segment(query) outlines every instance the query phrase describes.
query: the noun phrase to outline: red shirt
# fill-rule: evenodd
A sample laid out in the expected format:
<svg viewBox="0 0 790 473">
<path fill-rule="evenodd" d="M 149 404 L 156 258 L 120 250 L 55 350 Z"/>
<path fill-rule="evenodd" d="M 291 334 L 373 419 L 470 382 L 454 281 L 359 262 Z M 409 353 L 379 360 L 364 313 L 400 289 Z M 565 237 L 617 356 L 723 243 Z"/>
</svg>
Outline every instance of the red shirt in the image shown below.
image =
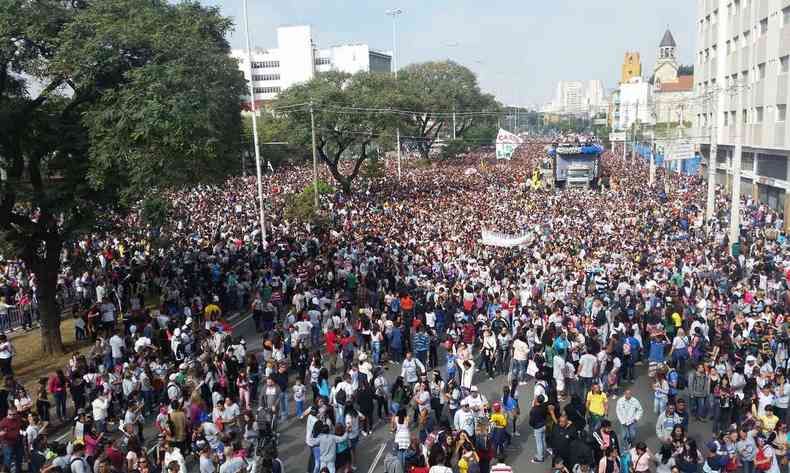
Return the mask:
<svg viewBox="0 0 790 473">
<path fill-rule="evenodd" d="M 17 416 L 13 418 L 6 417 L 0 421 L 0 431 L 6 431 L 0 438 L 0 440 L 3 444 L 10 445 L 15 445 L 20 439 L 21 419 Z"/>
<path fill-rule="evenodd" d="M 326 352 L 332 354 L 336 353 L 336 341 L 337 335 L 332 331 L 325 333 L 326 347 Z"/>
</svg>

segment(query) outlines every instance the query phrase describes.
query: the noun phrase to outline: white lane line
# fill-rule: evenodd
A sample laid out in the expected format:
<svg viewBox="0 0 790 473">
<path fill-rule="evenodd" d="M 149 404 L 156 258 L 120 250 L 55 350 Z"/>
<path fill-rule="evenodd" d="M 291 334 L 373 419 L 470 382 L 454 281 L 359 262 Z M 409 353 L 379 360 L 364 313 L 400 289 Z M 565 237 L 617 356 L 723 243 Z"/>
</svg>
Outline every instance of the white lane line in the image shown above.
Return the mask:
<svg viewBox="0 0 790 473">
<path fill-rule="evenodd" d="M 368 473 L 373 473 L 373 472 L 377 465 L 385 449 L 388 442 L 385 441 L 381 446 L 374 460 L 369 469 Z"/>
<path fill-rule="evenodd" d="M 233 330 L 234 329 L 238 327 L 240 325 L 244 323 L 252 317 L 252 315 L 251 314 L 244 317 L 240 320 L 232 325 Z"/>
</svg>

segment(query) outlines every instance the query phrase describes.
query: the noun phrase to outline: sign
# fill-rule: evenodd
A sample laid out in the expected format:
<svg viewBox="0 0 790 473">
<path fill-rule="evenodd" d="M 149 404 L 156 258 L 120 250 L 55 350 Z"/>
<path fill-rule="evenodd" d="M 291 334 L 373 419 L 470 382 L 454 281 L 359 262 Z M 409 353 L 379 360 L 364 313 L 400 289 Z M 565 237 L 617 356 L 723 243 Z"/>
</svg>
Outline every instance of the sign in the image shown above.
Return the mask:
<svg viewBox="0 0 790 473">
<path fill-rule="evenodd" d="M 520 137 L 503 129 L 500 129 L 496 139 L 496 159 L 510 160 L 515 150 L 523 141 Z"/>
<path fill-rule="evenodd" d="M 609 141 L 612 142 L 625 142 L 626 140 L 626 133 L 624 132 L 611 132 L 609 136 Z"/>
<path fill-rule="evenodd" d="M 672 144 L 670 153 L 668 158 L 664 160 L 670 161 L 674 161 L 687 160 L 691 159 L 695 157 L 694 146 L 691 142 L 687 141 L 680 141 Z"/>
<path fill-rule="evenodd" d="M 600 119 L 596 119 L 593 121 L 593 125 L 600 126 L 605 126 L 609 123 L 608 122 L 606 118 L 598 118 Z"/>
</svg>

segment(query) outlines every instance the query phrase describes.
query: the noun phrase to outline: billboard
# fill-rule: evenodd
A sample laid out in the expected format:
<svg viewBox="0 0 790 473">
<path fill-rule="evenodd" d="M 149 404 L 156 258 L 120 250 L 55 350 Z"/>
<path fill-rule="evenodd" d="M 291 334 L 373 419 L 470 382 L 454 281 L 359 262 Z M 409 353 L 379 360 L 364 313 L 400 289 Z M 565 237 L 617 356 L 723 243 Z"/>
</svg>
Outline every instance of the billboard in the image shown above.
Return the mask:
<svg viewBox="0 0 790 473">
<path fill-rule="evenodd" d="M 496 139 L 496 159 L 501 159 L 510 160 L 515 150 L 523 141 L 520 137 L 503 129 L 500 129 Z"/>
</svg>

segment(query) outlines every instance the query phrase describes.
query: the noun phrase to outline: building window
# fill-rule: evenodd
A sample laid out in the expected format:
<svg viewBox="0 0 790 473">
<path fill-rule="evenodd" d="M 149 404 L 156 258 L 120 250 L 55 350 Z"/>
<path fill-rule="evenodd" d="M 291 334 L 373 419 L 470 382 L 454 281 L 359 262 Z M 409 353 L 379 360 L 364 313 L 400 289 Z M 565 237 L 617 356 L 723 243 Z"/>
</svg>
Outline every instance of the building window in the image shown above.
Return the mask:
<svg viewBox="0 0 790 473">
<path fill-rule="evenodd" d="M 261 75 L 253 75 L 253 81 L 269 81 L 280 80 L 280 74 L 265 74 Z"/>
<path fill-rule="evenodd" d="M 315 59 L 315 65 L 319 66 L 322 65 L 329 65 L 330 63 L 330 59 L 328 58 L 320 58 L 320 57 Z"/>
<path fill-rule="evenodd" d="M 730 114 L 730 121 L 734 126 L 736 123 L 737 118 L 736 115 L 736 111 L 731 111 Z"/>
<path fill-rule="evenodd" d="M 728 112 L 725 111 L 723 114 L 723 126 L 729 126 L 729 119 L 728 121 L 729 116 Z"/>
<path fill-rule="evenodd" d="M 741 74 L 741 81 L 742 85 L 745 85 L 749 83 L 749 73 L 747 70 L 743 70 Z"/>
<path fill-rule="evenodd" d="M 269 94 L 278 93 L 282 90 L 281 89 L 280 87 L 255 87 L 254 89 L 254 93 L 259 94 Z"/>
<path fill-rule="evenodd" d="M 785 122 L 786 120 L 787 105 L 785 104 L 778 104 L 777 107 L 777 117 L 776 121 L 779 122 Z"/>
<path fill-rule="evenodd" d="M 744 48 L 748 47 L 749 43 L 750 36 L 750 32 L 748 31 L 744 31 L 742 37 L 743 35 L 743 48 Z"/>
<path fill-rule="evenodd" d="M 764 80 L 766 76 L 766 63 L 762 63 L 757 66 L 757 71 L 758 75 L 757 80 Z"/>
<path fill-rule="evenodd" d="M 779 59 L 780 65 L 780 73 L 783 74 L 787 74 L 790 70 L 790 56 L 784 56 Z"/>
<path fill-rule="evenodd" d="M 742 112 L 742 118 L 743 124 L 748 124 L 748 111 L 747 109 L 743 109 Z"/>
<path fill-rule="evenodd" d="M 759 27 L 760 35 L 764 35 L 767 34 L 768 30 L 768 18 L 765 18 L 760 21 Z"/>
<path fill-rule="evenodd" d="M 765 107 L 756 107 L 755 110 L 755 123 L 761 123 L 763 122 L 764 108 Z"/>
<path fill-rule="evenodd" d="M 783 26 L 790 24 L 790 6 L 789 6 L 785 7 L 782 11 L 783 15 Z"/>
<path fill-rule="evenodd" d="M 279 60 L 271 60 L 269 61 L 265 61 L 253 62 L 252 65 L 253 69 L 274 68 L 278 68 L 280 65 Z"/>
</svg>

